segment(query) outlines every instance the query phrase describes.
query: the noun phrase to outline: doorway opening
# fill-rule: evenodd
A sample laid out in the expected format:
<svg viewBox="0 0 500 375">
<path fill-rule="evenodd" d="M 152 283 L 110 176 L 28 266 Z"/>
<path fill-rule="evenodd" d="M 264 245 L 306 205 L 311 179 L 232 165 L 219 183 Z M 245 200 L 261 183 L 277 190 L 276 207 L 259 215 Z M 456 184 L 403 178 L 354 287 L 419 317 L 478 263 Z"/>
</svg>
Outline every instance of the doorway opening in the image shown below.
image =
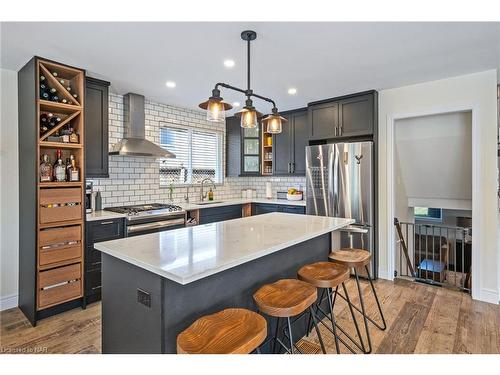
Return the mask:
<svg viewBox="0 0 500 375">
<path fill-rule="evenodd" d="M 395 197 L 394 240 L 394 277 L 407 278 L 421 282 L 448 287 L 470 292 L 472 280 L 472 129 L 472 111 L 462 111 L 449 113 L 407 118 L 396 120 L 394 124 L 394 187 Z"/>
</svg>

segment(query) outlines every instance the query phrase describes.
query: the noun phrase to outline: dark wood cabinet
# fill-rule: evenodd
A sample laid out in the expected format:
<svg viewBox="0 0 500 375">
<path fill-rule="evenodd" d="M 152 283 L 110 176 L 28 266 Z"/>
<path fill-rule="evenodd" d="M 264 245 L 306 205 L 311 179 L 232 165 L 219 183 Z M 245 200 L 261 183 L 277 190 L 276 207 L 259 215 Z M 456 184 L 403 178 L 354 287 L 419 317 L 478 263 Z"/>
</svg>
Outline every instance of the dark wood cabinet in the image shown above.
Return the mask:
<svg viewBox="0 0 500 375">
<path fill-rule="evenodd" d="M 275 135 L 273 142 L 273 175 L 305 175 L 305 148 L 308 144 L 308 134 L 307 130 L 308 122 L 308 112 L 304 109 L 291 112 L 282 115 L 289 121 L 283 125 L 282 133 Z"/>
<path fill-rule="evenodd" d="M 91 303 L 101 299 L 101 252 L 94 249 L 94 243 L 122 238 L 125 236 L 125 223 L 123 218 L 116 218 L 116 219 L 92 221 L 87 222 L 85 236 L 86 240 L 85 259 L 85 295 L 86 303 Z"/>
<path fill-rule="evenodd" d="M 86 178 L 105 178 L 109 177 L 108 164 L 108 92 L 110 83 L 90 77 L 86 77 L 85 105 L 85 141 L 86 145 L 85 152 L 86 161 L 85 166 Z"/>
<path fill-rule="evenodd" d="M 278 204 L 260 203 L 252 203 L 252 215 L 257 215 L 275 212 L 293 213 L 298 214 L 306 214 L 305 206 L 287 205 Z"/>
<path fill-rule="evenodd" d="M 366 136 L 373 136 L 377 113 L 376 107 L 377 103 L 377 93 L 374 91 L 370 91 L 312 103 L 308 104 L 309 124 L 309 140 L 317 140 L 343 138 Z"/>
<path fill-rule="evenodd" d="M 225 206 L 219 207 L 215 207 L 200 209 L 199 216 L 199 224 L 204 224 L 223 221 L 228 220 L 240 218 L 242 217 L 242 205 L 238 204 L 238 205 Z"/>
</svg>

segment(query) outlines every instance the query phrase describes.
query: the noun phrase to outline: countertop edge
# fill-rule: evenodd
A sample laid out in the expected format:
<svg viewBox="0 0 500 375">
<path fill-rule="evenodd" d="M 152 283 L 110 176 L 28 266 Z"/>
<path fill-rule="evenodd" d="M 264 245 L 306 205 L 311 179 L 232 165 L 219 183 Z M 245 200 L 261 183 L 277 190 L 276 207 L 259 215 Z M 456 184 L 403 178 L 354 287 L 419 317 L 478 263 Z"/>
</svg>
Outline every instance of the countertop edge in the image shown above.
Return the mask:
<svg viewBox="0 0 500 375">
<path fill-rule="evenodd" d="M 322 235 L 338 230 L 355 222 L 355 219 L 339 218 L 346 221 L 342 224 L 337 225 L 301 237 L 292 241 L 286 242 L 239 259 L 238 260 L 224 265 L 214 270 L 213 269 L 205 271 L 188 278 L 180 278 L 170 273 L 146 263 L 106 248 L 105 242 L 94 244 L 94 247 L 98 250 L 106 254 L 127 262 L 131 264 L 170 280 L 178 283 L 184 285 L 197 281 L 215 274 L 260 258 Z"/>
</svg>

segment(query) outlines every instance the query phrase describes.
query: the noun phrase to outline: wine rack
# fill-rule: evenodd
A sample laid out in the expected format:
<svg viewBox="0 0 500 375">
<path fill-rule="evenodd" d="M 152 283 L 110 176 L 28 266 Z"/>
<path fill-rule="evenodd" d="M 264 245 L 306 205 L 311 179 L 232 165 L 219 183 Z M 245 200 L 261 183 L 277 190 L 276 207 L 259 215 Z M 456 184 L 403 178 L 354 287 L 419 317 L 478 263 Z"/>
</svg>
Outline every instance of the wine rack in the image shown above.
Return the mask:
<svg viewBox="0 0 500 375">
<path fill-rule="evenodd" d="M 33 325 L 40 319 L 71 308 L 84 305 L 83 293 L 84 257 L 85 194 L 84 183 L 85 179 L 84 110 L 85 71 L 81 69 L 34 56 L 21 70 L 18 74 L 20 159 L 20 278 L 19 306 Z M 41 163 L 43 155 L 47 155 L 51 166 L 58 151 L 63 162 L 72 156 L 79 171 L 78 181 L 57 181 L 53 178 L 41 182 Z"/>
<path fill-rule="evenodd" d="M 262 127 L 262 158 L 262 175 L 272 175 L 273 171 L 273 135 L 267 132 L 266 124 L 263 124 Z"/>
</svg>

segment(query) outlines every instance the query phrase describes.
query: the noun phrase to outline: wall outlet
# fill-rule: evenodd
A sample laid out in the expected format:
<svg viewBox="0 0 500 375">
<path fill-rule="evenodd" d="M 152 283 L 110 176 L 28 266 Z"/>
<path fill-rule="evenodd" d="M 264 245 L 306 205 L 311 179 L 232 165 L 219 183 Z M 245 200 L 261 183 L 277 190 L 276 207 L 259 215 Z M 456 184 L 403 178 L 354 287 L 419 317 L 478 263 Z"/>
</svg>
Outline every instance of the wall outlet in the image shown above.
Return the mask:
<svg viewBox="0 0 500 375">
<path fill-rule="evenodd" d="M 139 288 L 137 290 L 137 302 L 138 302 L 144 305 L 149 308 L 151 307 L 151 294 Z"/>
</svg>

